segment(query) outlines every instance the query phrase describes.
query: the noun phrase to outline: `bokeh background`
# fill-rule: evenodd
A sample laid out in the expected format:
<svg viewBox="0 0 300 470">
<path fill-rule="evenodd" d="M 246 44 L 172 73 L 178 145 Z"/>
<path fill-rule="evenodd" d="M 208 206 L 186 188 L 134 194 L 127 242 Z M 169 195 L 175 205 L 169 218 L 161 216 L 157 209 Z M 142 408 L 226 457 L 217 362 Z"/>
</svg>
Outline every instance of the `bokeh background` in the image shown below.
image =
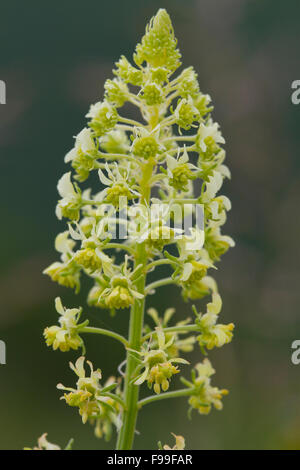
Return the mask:
<svg viewBox="0 0 300 470">
<path fill-rule="evenodd" d="M 76 354 L 54 352 L 45 346 L 42 337 L 43 328 L 56 320 L 53 299 L 60 294 L 67 306 L 84 305 L 86 291 L 74 299 L 73 293 L 54 284 L 40 272 L 56 258 L 53 243 L 56 233 L 64 227 L 55 218 L 54 211 L 57 198 L 56 182 L 65 170 L 63 156 L 73 145 L 73 137 L 85 124 L 85 115 L 90 103 L 101 99 L 104 80 L 111 75 L 112 64 L 123 54 L 131 57 L 135 45 L 143 33 L 146 23 L 159 7 L 166 7 L 172 18 L 185 66 L 194 65 L 199 75 L 201 89 L 211 95 L 215 104 L 214 118 L 220 122 L 227 142 L 227 162 L 232 171 L 232 179 L 224 189 L 234 203 L 225 230 L 235 238 L 237 246 L 224 257 L 217 275 L 224 304 L 222 320 L 236 322 L 235 340 L 210 356 L 217 371 L 214 384 L 231 389 L 222 412 L 213 411 L 208 417 L 195 414 L 192 421 L 188 421 L 186 399 L 152 404 L 140 413 L 135 448 L 155 448 L 158 440 L 171 443 L 170 431 L 185 435 L 189 449 L 300 449 L 300 367 L 291 364 L 291 342 L 300 338 L 299 239 L 299 133 L 300 107 L 291 104 L 291 82 L 300 78 L 299 38 L 300 24 L 300 4 L 298 0 L 190 0 L 154 1 L 133 0 L 91 1 L 65 0 L 48 2 L 11 0 L 1 2 L 0 53 L 0 78 L 7 83 L 7 104 L 0 106 L 1 229 L 0 298 L 0 338 L 7 343 L 7 365 L 0 367 L 0 398 L 1 408 L 0 449 L 14 449 L 34 444 L 38 436 L 47 431 L 51 441 L 64 445 L 70 437 L 75 437 L 75 449 L 113 448 L 113 441 L 107 444 L 94 438 L 92 426 L 82 424 L 77 412 L 58 400 L 60 394 L 55 387 L 56 383 L 72 384 L 75 376 L 68 368 L 68 361 L 76 358 Z M 122 348 L 108 339 L 88 338 L 88 357 L 108 376 L 124 358 Z M 129 313 L 120 312 L 113 320 L 107 313 L 91 309 L 87 313 L 93 325 L 112 328 L 126 334 Z M 161 310 L 172 305 L 177 305 L 177 317 L 182 319 L 188 309 L 175 288 L 163 288 L 152 302 Z M 198 352 L 191 361 L 200 360 Z"/>
</svg>

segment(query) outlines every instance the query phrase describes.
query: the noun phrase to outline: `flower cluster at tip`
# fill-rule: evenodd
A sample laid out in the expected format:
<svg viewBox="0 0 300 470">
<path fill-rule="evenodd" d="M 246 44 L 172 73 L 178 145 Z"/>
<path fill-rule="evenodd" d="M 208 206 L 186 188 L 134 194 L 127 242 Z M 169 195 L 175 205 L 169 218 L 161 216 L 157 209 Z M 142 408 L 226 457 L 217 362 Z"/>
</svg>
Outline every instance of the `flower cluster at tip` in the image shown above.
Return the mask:
<svg viewBox="0 0 300 470">
<path fill-rule="evenodd" d="M 43 271 L 56 283 L 80 292 L 82 274 L 88 276 L 91 281 L 87 302 L 89 306 L 108 311 L 112 314 L 135 305 L 164 285 L 173 284 L 179 287 L 185 301 L 202 299 L 211 296 L 205 313 L 198 313 L 194 306 L 192 316 L 171 324 L 174 309 L 168 309 L 162 319 L 154 309 L 148 310 L 155 327 L 145 326 L 140 350 L 131 349 L 124 343 L 137 360 L 138 365 L 131 382 L 138 386 L 145 382 L 157 394 L 168 391 L 172 377 L 180 373 L 179 364 L 185 366 L 189 362 L 180 356 L 193 350 L 197 341 L 204 355 L 213 347 L 220 347 L 232 340 L 233 324 L 218 324 L 222 303 L 216 282 L 211 275 L 222 255 L 234 244 L 232 238 L 220 232 L 231 206 L 230 200 L 220 192 L 224 180 L 230 177 L 230 171 L 224 163 L 225 152 L 222 146 L 225 142 L 218 125 L 211 117 L 212 106 L 210 96 L 201 92 L 195 70 L 191 66 L 174 75 L 182 63 L 170 19 L 166 11 L 161 8 L 149 24 L 133 56 L 133 63 L 122 55 L 113 71 L 114 77 L 105 82 L 104 99 L 92 105 L 87 113 L 88 125 L 75 136 L 74 148 L 66 155 L 65 161 L 72 168 L 60 178 L 57 188 L 60 196 L 56 209 L 57 217 L 66 222 L 65 230 L 56 237 L 55 247 L 61 258 Z M 87 377 L 82 356 L 72 368 L 79 378 L 75 389 L 58 386 L 68 392 L 63 397 L 67 404 L 78 407 L 83 421 L 96 423 L 96 435 L 109 437 L 113 426 L 119 428 L 122 421 L 122 392 L 119 383 L 100 386 L 101 372 L 92 370 Z M 65 309 L 57 298 L 56 309 L 59 315 L 59 324 L 45 329 L 44 334 L 48 346 L 65 351 L 84 347 L 81 335 L 87 331 L 87 322 L 79 323 L 81 308 Z M 211 375 L 215 372 L 206 358 L 203 363 L 197 365 L 192 376 L 192 382 L 184 381 L 190 407 L 207 414 L 212 406 L 221 409 L 221 398 L 226 392 L 210 385 Z M 183 214 L 177 209 L 187 205 L 193 218 L 198 207 L 203 207 L 203 223 L 190 229 L 187 234 L 180 226 Z M 140 288 L 140 280 L 165 265 L 170 271 L 169 277 L 160 279 Z M 98 181 L 94 192 L 90 189 L 82 190 L 79 185 L 95 173 Z M 136 107 L 140 117 L 136 119 L 125 117 L 121 108 L 126 104 Z M 144 249 L 146 264 L 136 264 L 137 254 L 142 244 Z M 115 388 L 115 399 L 105 394 Z"/>
</svg>

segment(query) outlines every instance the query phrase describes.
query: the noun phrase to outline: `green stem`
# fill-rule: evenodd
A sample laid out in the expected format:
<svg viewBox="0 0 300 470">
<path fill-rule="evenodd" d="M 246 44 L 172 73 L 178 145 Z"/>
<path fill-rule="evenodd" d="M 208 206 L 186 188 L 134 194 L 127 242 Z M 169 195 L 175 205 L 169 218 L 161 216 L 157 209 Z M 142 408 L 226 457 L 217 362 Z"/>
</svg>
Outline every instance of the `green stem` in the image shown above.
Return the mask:
<svg viewBox="0 0 300 470">
<path fill-rule="evenodd" d="M 197 136 L 197 135 L 185 135 L 181 136 L 177 136 L 165 138 L 162 142 L 182 141 L 194 141 Z"/>
<path fill-rule="evenodd" d="M 144 294 L 143 300 L 136 299 L 131 309 L 129 331 L 129 345 L 126 360 L 126 367 L 124 389 L 124 401 L 126 407 L 123 412 L 121 429 L 119 433 L 116 450 L 128 450 L 132 449 L 136 425 L 138 410 L 139 386 L 135 385 L 132 380 L 140 360 L 137 354 L 132 352 L 132 349 L 140 353 L 144 318 L 145 302 L 145 297 L 146 273 L 137 279 L 135 286 L 139 293 Z M 138 183 L 139 183 L 141 197 L 139 201 L 148 208 L 151 196 L 151 182 L 155 162 L 150 160 L 141 166 L 141 178 Z M 140 265 L 144 271 L 147 263 L 146 241 L 137 246 L 135 258 L 135 268 Z M 158 123 L 159 115 L 159 107 L 154 107 L 149 117 L 149 126 L 150 130 L 154 129 Z M 134 121 L 121 118 L 121 120 L 127 124 L 137 125 Z"/>
<path fill-rule="evenodd" d="M 120 116 L 119 117 L 119 122 L 131 125 L 135 127 L 146 127 L 143 124 L 137 121 Z"/>
<path fill-rule="evenodd" d="M 129 345 L 127 353 L 124 389 L 124 399 L 126 407 L 123 413 L 123 423 L 118 437 L 117 450 L 130 450 L 133 444 L 138 410 L 139 387 L 135 385 L 132 381 L 133 376 L 139 363 L 139 359 L 137 354 L 132 353 L 133 350 L 140 352 L 143 325 L 144 319 L 145 299 L 145 295 L 143 299 L 136 299 L 131 309 L 129 331 Z M 149 183 L 151 179 L 153 170 L 153 163 L 147 162 L 143 168 L 141 182 L 140 180 L 141 203 L 148 206 L 151 194 L 151 188 Z M 147 262 L 146 242 L 137 245 L 135 260 L 135 267 L 140 266 L 145 269 Z M 146 274 L 139 277 L 136 282 L 136 288 L 140 294 L 145 294 Z"/>
<path fill-rule="evenodd" d="M 195 198 L 178 199 L 174 198 L 176 199 L 172 199 L 172 203 L 180 204 L 184 205 L 185 204 L 199 204 L 199 199 Z"/>
<path fill-rule="evenodd" d="M 151 270 L 151 269 L 161 265 L 167 265 L 176 264 L 176 262 L 172 261 L 169 259 L 160 259 L 152 262 L 147 265 L 147 271 Z"/>
<path fill-rule="evenodd" d="M 98 334 L 111 337 L 121 342 L 125 347 L 125 348 L 129 347 L 129 344 L 127 340 L 121 335 L 112 331 L 104 329 L 93 327 L 88 327 L 86 326 L 79 330 L 80 333 L 87 333 Z"/>
<path fill-rule="evenodd" d="M 132 255 L 136 254 L 135 253 L 135 250 L 131 247 L 122 243 L 108 243 L 102 248 L 105 249 L 112 249 L 123 250 L 127 251 Z"/>
<path fill-rule="evenodd" d="M 175 283 L 175 280 L 170 277 L 169 278 L 165 278 L 154 282 L 150 284 L 146 287 L 145 294 L 146 295 L 152 290 L 157 288 L 163 286 Z"/>
<path fill-rule="evenodd" d="M 138 364 L 138 357 L 131 351 L 127 351 L 127 363 L 125 376 L 124 393 L 124 399 L 126 408 L 123 414 L 123 423 L 118 437 L 117 450 L 129 450 L 132 448 L 136 424 L 138 409 L 137 405 L 139 393 L 139 387 L 132 383 L 132 378 Z M 140 351 L 144 314 L 144 306 L 145 302 L 143 298 L 142 300 L 136 300 L 131 310 L 130 318 L 129 337 L 129 349 L 132 350 Z M 135 266 L 146 264 L 147 258 L 145 248 L 145 243 L 138 245 L 138 254 L 135 261 Z M 143 293 L 144 291 L 146 276 L 141 276 L 141 278 L 137 281 L 136 286 L 139 292 Z"/>
<path fill-rule="evenodd" d="M 152 395 L 146 398 L 139 401 L 138 403 L 138 407 L 139 409 L 144 406 L 150 403 L 161 400 L 166 399 L 173 398 L 177 398 L 185 396 L 189 396 L 193 394 L 194 393 L 194 389 L 192 388 L 188 388 L 190 389 L 182 389 L 175 391 L 163 393 L 156 395 Z"/>
<path fill-rule="evenodd" d="M 126 131 L 133 132 L 133 127 L 128 125 L 122 124 L 118 124 L 117 123 L 116 128 L 119 129 Z"/>
<path fill-rule="evenodd" d="M 119 160 L 123 159 L 132 161 L 136 163 L 138 161 L 130 155 L 124 154 L 119 154 L 107 153 L 99 152 L 97 158 L 103 158 L 106 160 Z"/>
<path fill-rule="evenodd" d="M 117 395 L 112 393 L 106 392 L 104 393 L 102 393 L 101 396 L 104 396 L 109 397 L 116 401 L 117 401 L 125 410 L 126 406 L 123 400 Z"/>
<path fill-rule="evenodd" d="M 170 333 L 174 332 L 181 333 L 185 333 L 191 331 L 199 331 L 199 326 L 196 324 L 192 324 L 190 325 L 181 325 L 172 327 L 164 328 L 163 327 L 163 332 L 166 333 Z M 149 333 L 142 338 L 142 342 L 146 341 L 148 339 L 154 334 L 155 334 L 155 331 Z"/>
</svg>

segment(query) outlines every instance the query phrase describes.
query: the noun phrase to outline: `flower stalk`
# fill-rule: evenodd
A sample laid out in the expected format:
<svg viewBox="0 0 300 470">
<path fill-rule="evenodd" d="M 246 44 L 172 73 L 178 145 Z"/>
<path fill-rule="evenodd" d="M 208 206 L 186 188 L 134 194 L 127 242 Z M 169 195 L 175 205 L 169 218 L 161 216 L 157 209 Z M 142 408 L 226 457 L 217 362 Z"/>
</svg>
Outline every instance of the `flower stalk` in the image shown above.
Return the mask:
<svg viewBox="0 0 300 470">
<path fill-rule="evenodd" d="M 190 380 L 180 377 L 185 389 L 172 390 L 174 376 L 190 365 L 186 357 L 198 344 L 202 354 L 206 356 L 209 350 L 223 346 L 232 340 L 234 324 L 219 324 L 222 303 L 216 282 L 211 275 L 221 257 L 235 242 L 221 232 L 231 205 L 228 197 L 218 194 L 225 178 L 230 178 L 230 171 L 224 163 L 225 152 L 222 146 L 225 142 L 218 125 L 211 118 L 211 97 L 201 92 L 196 73 L 192 67 L 185 68 L 173 79 L 173 75 L 181 65 L 181 57 L 170 18 L 165 10 L 161 9 L 150 22 L 141 41 L 136 47 L 133 66 L 123 55 L 116 64 L 115 78 L 106 80 L 104 99 L 92 105 L 87 115 L 89 125 L 76 136 L 74 148 L 64 157 L 73 169 L 61 177 L 57 187 L 60 197 L 56 209 L 57 218 L 67 221 L 65 230 L 56 237 L 55 244 L 60 260 L 50 265 L 44 272 L 59 284 L 79 292 L 83 275 L 88 277 L 92 283 L 87 296 L 88 307 L 97 309 L 100 318 L 108 312 L 113 316 L 130 310 L 128 338 L 116 332 L 90 325 L 88 320 L 80 321 L 87 308 L 66 308 L 58 297 L 55 303 L 59 323 L 44 329 L 46 345 L 63 352 L 81 349 L 85 355 L 86 346 L 83 340 L 89 334 L 109 337 L 121 343 L 126 349 L 125 370 L 118 369 L 120 377 L 109 377 L 102 386 L 102 372 L 81 356 L 70 367 L 78 378 L 74 387 L 57 386 L 63 393 L 62 399 L 70 406 L 77 408 L 83 423 L 90 423 L 94 428 L 96 437 L 109 440 L 115 432 L 118 450 L 128 450 L 133 448 L 139 410 L 146 405 L 159 400 L 188 397 L 189 413 L 196 409 L 201 415 L 222 407 L 222 398 L 228 391 L 211 386 L 211 378 L 215 371 L 207 358 L 193 367 Z M 211 297 L 202 313 L 194 305 L 191 310 L 192 319 L 181 314 L 179 321 L 174 322 L 175 309 L 171 307 L 162 314 L 151 308 L 146 311 L 146 301 L 162 286 L 176 285 L 186 302 Z M 132 119 L 122 115 L 119 110 L 127 101 L 137 107 L 141 118 Z M 100 179 L 95 193 L 90 189 L 82 190 L 80 186 L 95 171 Z M 139 389 L 146 384 L 155 393 L 139 401 Z M 150 278 L 162 265 L 169 274 L 165 277 Z M 175 435 L 176 441 L 174 448 L 184 448 L 184 437 Z M 44 439 L 40 447 L 52 447 Z M 201 180 L 201 189 L 194 184 L 195 180 Z M 186 217 L 190 222 L 189 228 L 185 226 Z M 198 220 L 199 210 L 203 218 Z"/>
<path fill-rule="evenodd" d="M 124 390 L 124 398 L 126 406 L 123 417 L 123 424 L 119 434 L 116 449 L 121 450 L 128 450 L 132 449 L 137 418 L 138 408 L 139 387 L 138 387 L 132 383 L 132 379 L 137 366 L 138 365 L 137 358 L 131 351 L 127 351 L 127 356 L 125 377 Z M 143 327 L 145 301 L 143 300 L 136 300 L 131 310 L 130 316 L 129 339 L 129 348 L 140 352 Z M 146 261 L 145 248 L 143 244 L 139 248 L 139 252 L 136 259 L 136 265 L 142 264 L 145 267 Z M 137 289 L 140 293 L 144 293 L 145 281 L 145 276 L 138 281 Z"/>
</svg>

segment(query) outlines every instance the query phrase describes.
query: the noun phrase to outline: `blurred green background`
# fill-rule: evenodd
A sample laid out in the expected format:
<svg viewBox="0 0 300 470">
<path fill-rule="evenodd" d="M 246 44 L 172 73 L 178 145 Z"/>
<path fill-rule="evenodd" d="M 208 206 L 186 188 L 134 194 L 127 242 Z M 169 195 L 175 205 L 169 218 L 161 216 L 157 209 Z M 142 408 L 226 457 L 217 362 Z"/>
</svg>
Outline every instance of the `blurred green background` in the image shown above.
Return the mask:
<svg viewBox="0 0 300 470">
<path fill-rule="evenodd" d="M 70 437 L 75 437 L 75 449 L 113 448 L 114 442 L 97 441 L 90 426 L 82 424 L 77 412 L 60 401 L 56 383 L 73 384 L 74 376 L 68 367 L 68 361 L 76 358 L 76 354 L 54 352 L 45 346 L 42 337 L 43 327 L 55 323 L 54 296 L 61 295 L 66 306 L 84 305 L 86 290 L 75 299 L 73 293 L 54 284 L 41 274 L 44 267 L 56 259 L 53 245 L 54 237 L 64 226 L 56 220 L 54 212 L 57 198 L 56 182 L 66 169 L 62 157 L 73 145 L 73 138 L 85 124 L 84 116 L 91 102 L 101 99 L 104 80 L 111 75 L 113 64 L 121 54 L 131 57 L 135 45 L 143 33 L 146 23 L 159 7 L 166 7 L 172 18 L 185 66 L 194 65 L 199 75 L 201 89 L 212 96 L 215 107 L 214 118 L 220 122 L 227 144 L 227 162 L 232 172 L 232 180 L 226 184 L 225 192 L 234 204 L 224 231 L 235 238 L 238 245 L 223 258 L 217 276 L 224 303 L 222 318 L 224 323 L 235 321 L 235 339 L 231 344 L 209 354 L 217 371 L 213 382 L 232 391 L 224 400 L 224 411 L 201 417 L 196 412 L 191 422 L 187 417 L 186 399 L 152 404 L 140 413 L 135 448 L 155 448 L 158 440 L 171 443 L 170 431 L 185 435 L 188 449 L 300 449 L 300 367 L 291 364 L 291 342 L 300 338 L 299 239 L 299 127 L 300 107 L 291 104 L 291 82 L 300 78 L 299 58 L 300 4 L 298 0 L 191 0 L 153 1 L 133 0 L 91 1 L 65 0 L 48 2 L 11 0 L 1 2 L 0 37 L 1 48 L 0 77 L 7 85 L 7 104 L 0 106 L 1 197 L 0 338 L 7 343 L 7 365 L 0 367 L 0 396 L 1 410 L 0 449 L 11 449 L 34 445 L 38 436 L 47 431 L 50 441 L 64 445 Z M 108 339 L 88 338 L 87 356 L 109 376 L 123 359 L 123 349 Z M 170 306 L 177 306 L 177 318 L 183 318 L 189 311 L 176 288 L 163 288 L 152 302 L 161 310 Z M 120 312 L 113 320 L 106 312 L 90 309 L 88 315 L 93 325 L 112 328 L 126 335 L 128 313 Z M 191 361 L 202 359 L 197 351 Z"/>
</svg>

